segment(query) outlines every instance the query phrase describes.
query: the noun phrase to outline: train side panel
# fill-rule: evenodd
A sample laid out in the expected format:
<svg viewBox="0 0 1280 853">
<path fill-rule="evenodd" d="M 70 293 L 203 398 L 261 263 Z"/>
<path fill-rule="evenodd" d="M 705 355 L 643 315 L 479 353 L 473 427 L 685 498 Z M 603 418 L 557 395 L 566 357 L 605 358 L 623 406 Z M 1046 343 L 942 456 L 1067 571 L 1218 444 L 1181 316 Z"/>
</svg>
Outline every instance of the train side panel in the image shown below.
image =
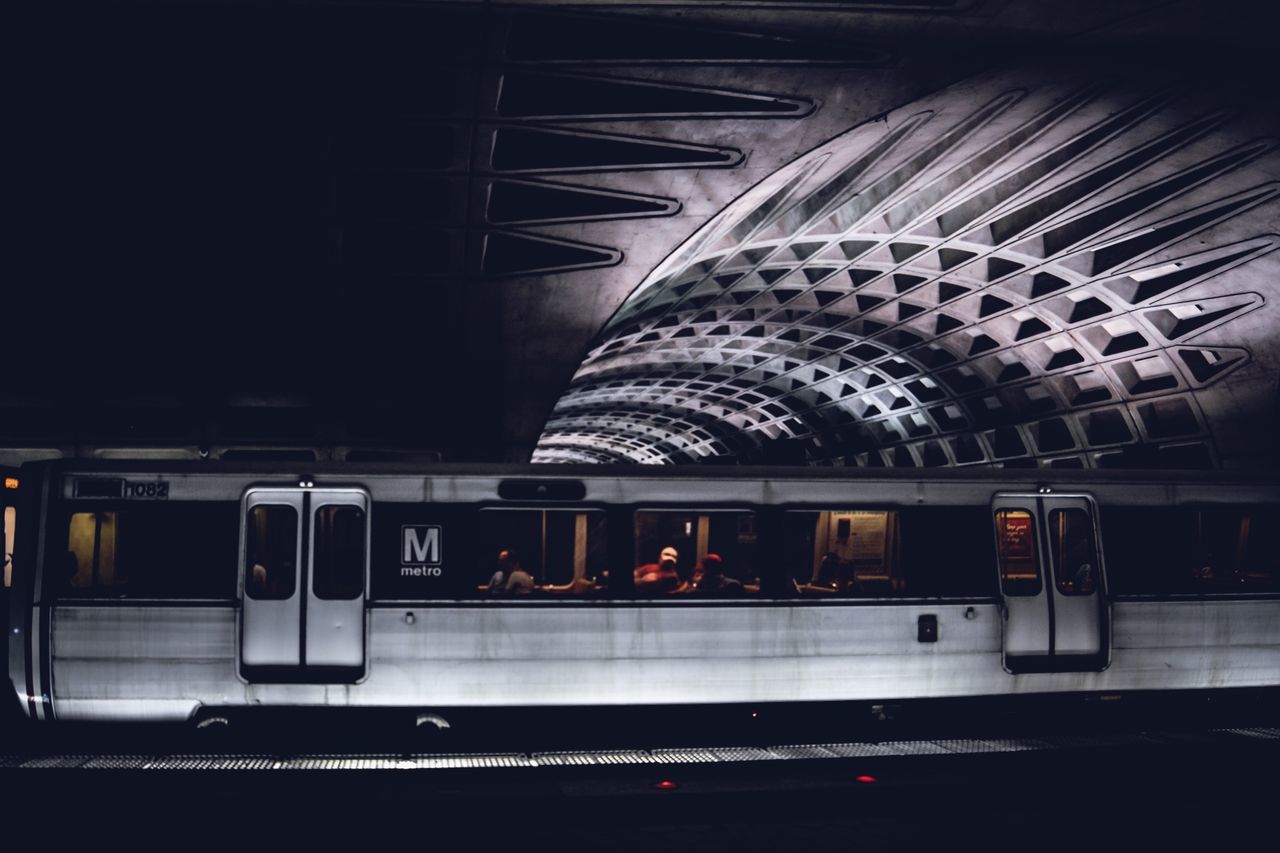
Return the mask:
<svg viewBox="0 0 1280 853">
<path fill-rule="evenodd" d="M 218 607 L 59 607 L 53 624 L 54 709 L 59 719 L 184 719 L 203 706 L 232 707 L 256 703 L 345 707 L 404 707 L 670 704 L 912 699 L 1064 692 L 1239 688 L 1276 685 L 1280 655 L 1280 601 L 1248 601 L 1119 603 L 1116 608 L 1113 664 L 1103 672 L 1010 674 L 1000 668 L 1000 610 L 993 604 L 910 604 L 846 606 L 553 607 L 549 606 L 377 607 L 370 612 L 369 677 L 354 685 L 246 684 L 236 677 L 234 609 Z M 938 642 L 920 644 L 915 633 L 920 615 L 938 617 Z"/>
</svg>

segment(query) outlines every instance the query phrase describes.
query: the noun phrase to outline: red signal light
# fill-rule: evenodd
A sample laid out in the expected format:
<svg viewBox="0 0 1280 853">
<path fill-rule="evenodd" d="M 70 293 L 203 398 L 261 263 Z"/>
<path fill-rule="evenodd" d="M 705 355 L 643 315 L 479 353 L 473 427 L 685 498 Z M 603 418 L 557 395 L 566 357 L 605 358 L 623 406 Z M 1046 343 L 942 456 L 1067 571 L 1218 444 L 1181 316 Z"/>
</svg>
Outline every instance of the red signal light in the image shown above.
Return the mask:
<svg viewBox="0 0 1280 853">
<path fill-rule="evenodd" d="M 679 788 L 679 786 L 676 782 L 669 780 L 662 780 L 654 784 L 654 788 L 661 790 L 675 790 Z"/>
<path fill-rule="evenodd" d="M 877 782 L 877 778 L 873 776 L 864 774 L 856 777 L 856 781 L 860 783 L 867 784 L 872 784 Z"/>
</svg>

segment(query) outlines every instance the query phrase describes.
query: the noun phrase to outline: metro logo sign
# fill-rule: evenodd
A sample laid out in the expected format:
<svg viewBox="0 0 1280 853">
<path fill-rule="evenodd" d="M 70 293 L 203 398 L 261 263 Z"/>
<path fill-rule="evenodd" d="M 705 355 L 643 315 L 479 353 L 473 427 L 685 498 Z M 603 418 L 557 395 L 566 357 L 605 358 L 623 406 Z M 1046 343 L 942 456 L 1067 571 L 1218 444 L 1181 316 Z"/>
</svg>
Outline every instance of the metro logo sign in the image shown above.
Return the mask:
<svg viewBox="0 0 1280 853">
<path fill-rule="evenodd" d="M 402 546 L 401 577 L 442 577 L 441 556 L 442 527 L 438 525 L 402 525 Z"/>
<path fill-rule="evenodd" d="M 402 525 L 402 566 L 438 566 L 441 562 L 441 549 L 442 529 L 440 525 Z"/>
</svg>

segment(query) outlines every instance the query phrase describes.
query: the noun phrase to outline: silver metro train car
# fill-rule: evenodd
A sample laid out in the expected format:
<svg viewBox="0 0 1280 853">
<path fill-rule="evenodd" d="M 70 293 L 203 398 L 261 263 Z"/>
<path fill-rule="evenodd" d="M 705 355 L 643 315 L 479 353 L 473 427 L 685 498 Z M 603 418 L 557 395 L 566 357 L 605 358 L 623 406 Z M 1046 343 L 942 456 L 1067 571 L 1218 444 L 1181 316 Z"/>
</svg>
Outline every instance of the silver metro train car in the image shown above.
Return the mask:
<svg viewBox="0 0 1280 853">
<path fill-rule="evenodd" d="M 1280 687 L 1280 486 L 1274 476 L 1021 470 L 874 471 L 825 469 L 537 467 L 489 469 L 118 463 L 63 462 L 23 466 L 9 592 L 8 661 L 11 684 L 26 714 L 36 720 L 188 720 L 249 707 L 406 709 L 824 702 Z"/>
</svg>

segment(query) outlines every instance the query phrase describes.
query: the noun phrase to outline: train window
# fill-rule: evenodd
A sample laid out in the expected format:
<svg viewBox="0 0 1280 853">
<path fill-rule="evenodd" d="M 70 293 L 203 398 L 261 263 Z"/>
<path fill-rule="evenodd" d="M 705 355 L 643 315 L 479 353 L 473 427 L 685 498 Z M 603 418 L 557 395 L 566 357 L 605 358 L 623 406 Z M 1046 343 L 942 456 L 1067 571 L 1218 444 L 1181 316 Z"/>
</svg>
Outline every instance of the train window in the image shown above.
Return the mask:
<svg viewBox="0 0 1280 853">
<path fill-rule="evenodd" d="M 484 595 L 519 595 L 531 593 L 556 596 L 596 595 L 603 592 L 607 576 L 607 550 L 605 512 L 599 511 L 565 510 L 520 510 L 503 508 L 482 510 L 479 514 L 479 541 L 486 546 L 479 554 L 476 591 Z"/>
<path fill-rule="evenodd" d="M 12 585 L 13 577 L 12 573 L 13 569 L 14 542 L 16 531 L 16 508 L 12 506 L 5 506 L 4 511 L 4 569 L 3 586 L 9 589 Z"/>
<path fill-rule="evenodd" d="M 789 513 L 787 519 L 788 565 L 795 588 L 803 596 L 873 596 L 900 592 L 904 586 L 901 570 L 899 513 L 891 511 L 831 510 L 830 511 Z"/>
<path fill-rule="evenodd" d="M 315 511 L 314 557 L 314 590 L 317 597 L 327 600 L 352 600 L 361 596 L 364 590 L 365 570 L 365 513 L 360 507 L 349 505 L 323 505 Z"/>
<path fill-rule="evenodd" d="M 1053 564 L 1058 590 L 1064 595 L 1090 595 L 1096 591 L 1098 561 L 1094 539 L 1092 516 L 1081 508 L 1051 510 L 1048 520 L 1053 556 Z"/>
<path fill-rule="evenodd" d="M 250 509 L 246 523 L 247 534 L 245 588 L 249 597 L 258 600 L 284 600 L 292 597 L 296 589 L 298 512 L 294 507 L 286 505 L 256 505 Z"/>
<path fill-rule="evenodd" d="M 761 591 L 757 563 L 757 539 L 754 513 L 738 511 L 640 511 L 635 514 L 635 566 L 633 573 L 636 594 L 640 597 L 660 597 L 677 594 L 706 597 L 734 597 L 756 595 Z"/>
<path fill-rule="evenodd" d="M 127 579 L 116 571 L 116 539 L 118 512 L 78 512 L 71 515 L 69 526 L 66 570 L 71 588 L 78 591 L 97 591 L 122 586 Z"/>
<path fill-rule="evenodd" d="M 1213 594 L 1280 591 L 1280 506 L 1255 507 L 1182 507 L 1106 508 L 1102 514 L 1102 527 L 1108 562 L 1108 577 L 1114 591 L 1121 595 Z"/>
<path fill-rule="evenodd" d="M 900 510 L 850 509 L 787 513 L 785 525 L 786 569 L 795 590 L 801 597 L 978 596 L 994 594 L 990 570 L 994 558 L 986 525 L 986 510 L 981 507 L 923 507 Z"/>
<path fill-rule="evenodd" d="M 997 545 L 1002 591 L 1007 596 L 1032 596 L 1040 594 L 1042 587 L 1036 545 L 1035 525 L 1031 512 L 1021 509 L 997 510 L 995 516 Z"/>
<path fill-rule="evenodd" d="M 67 537 L 62 562 L 50 561 L 46 572 L 53 589 L 72 596 L 183 598 L 232 598 L 235 587 L 238 509 L 235 503 L 177 502 L 111 507 L 68 513 L 65 529 Z"/>
<path fill-rule="evenodd" d="M 991 568 L 997 561 L 989 525 L 988 507 L 983 506 L 929 506 L 899 510 L 901 537 L 901 561 L 905 595 L 924 597 L 994 596 L 998 592 Z"/>
</svg>

